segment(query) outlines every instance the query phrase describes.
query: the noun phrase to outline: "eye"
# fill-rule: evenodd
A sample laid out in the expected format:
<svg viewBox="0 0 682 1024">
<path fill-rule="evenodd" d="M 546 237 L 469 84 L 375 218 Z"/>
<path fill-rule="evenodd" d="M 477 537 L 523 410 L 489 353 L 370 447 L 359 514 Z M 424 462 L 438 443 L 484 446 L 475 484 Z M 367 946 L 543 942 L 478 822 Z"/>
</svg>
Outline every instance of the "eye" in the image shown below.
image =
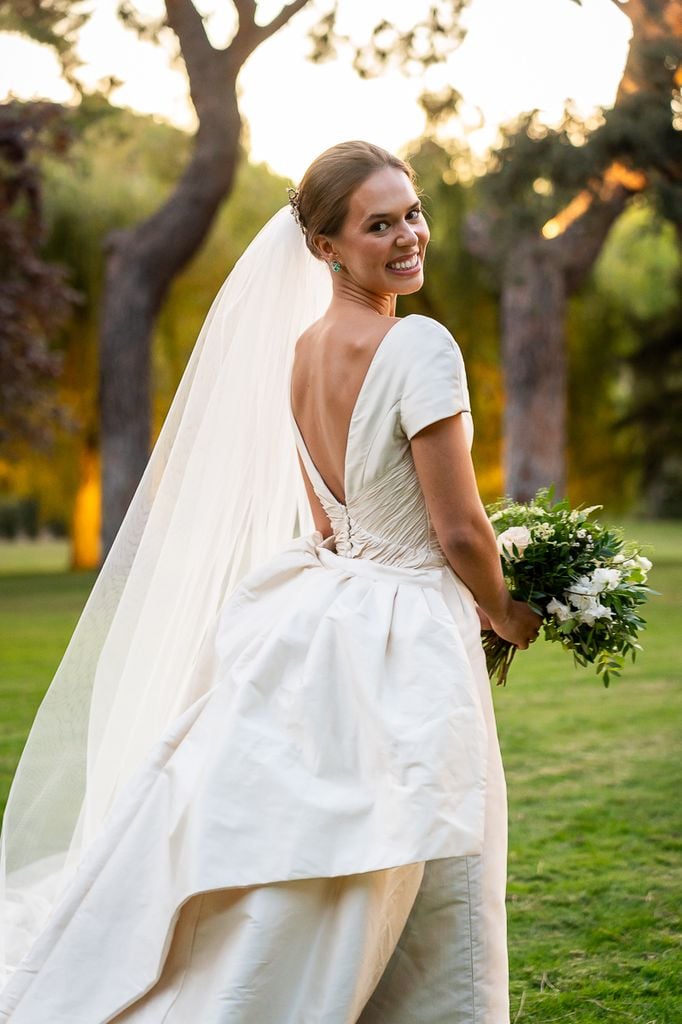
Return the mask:
<svg viewBox="0 0 682 1024">
<path fill-rule="evenodd" d="M 416 219 L 420 217 L 422 213 L 421 207 L 417 207 L 408 212 L 408 216 L 413 216 L 413 219 Z"/>
<path fill-rule="evenodd" d="M 385 226 L 389 226 L 387 221 L 379 221 L 371 225 L 370 229 L 371 231 L 382 230 Z"/>
</svg>

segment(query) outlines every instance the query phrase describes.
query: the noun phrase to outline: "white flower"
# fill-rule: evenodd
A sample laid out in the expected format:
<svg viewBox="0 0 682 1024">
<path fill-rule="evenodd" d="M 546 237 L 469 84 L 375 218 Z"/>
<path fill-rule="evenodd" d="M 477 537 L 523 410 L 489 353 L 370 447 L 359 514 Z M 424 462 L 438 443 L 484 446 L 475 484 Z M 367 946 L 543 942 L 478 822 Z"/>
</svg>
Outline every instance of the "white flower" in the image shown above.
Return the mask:
<svg viewBox="0 0 682 1024">
<path fill-rule="evenodd" d="M 648 573 L 652 567 L 652 562 L 647 558 L 640 555 L 636 555 L 624 560 L 622 564 L 625 571 L 632 570 L 637 570 L 643 580 L 646 580 Z"/>
<path fill-rule="evenodd" d="M 578 539 L 584 539 L 587 535 L 587 530 L 583 528 L 577 530 L 576 535 Z"/>
<path fill-rule="evenodd" d="M 621 573 L 618 569 L 601 567 L 595 569 L 592 574 L 592 580 L 596 583 L 601 584 L 601 590 L 612 590 L 617 587 L 622 577 Z"/>
<path fill-rule="evenodd" d="M 489 515 L 489 520 L 492 524 L 502 518 L 504 514 L 504 510 L 499 510 Z"/>
<path fill-rule="evenodd" d="M 566 595 L 571 605 L 578 610 L 582 612 L 590 612 L 598 606 L 599 602 L 594 594 L 578 594 L 571 591 L 566 591 Z"/>
<path fill-rule="evenodd" d="M 566 621 L 572 617 L 574 613 L 569 606 L 554 598 L 547 604 L 546 609 L 549 614 L 553 615 L 561 622 Z"/>
<path fill-rule="evenodd" d="M 602 505 L 595 505 L 582 509 L 572 510 L 569 517 L 572 522 L 577 522 L 588 518 L 591 513 L 602 508 Z"/>
<path fill-rule="evenodd" d="M 613 619 L 613 610 L 601 604 L 592 597 L 593 604 L 589 607 L 582 610 L 579 614 L 579 621 L 589 626 L 594 625 L 594 622 L 599 619 Z"/>
<path fill-rule="evenodd" d="M 582 516 L 586 518 L 594 512 L 603 508 L 602 504 L 597 504 L 599 505 L 590 506 L 581 510 Z"/>
<path fill-rule="evenodd" d="M 553 526 L 549 523 L 540 523 L 533 527 L 533 535 L 536 539 L 543 540 L 549 540 L 554 536 L 555 530 Z"/>
<path fill-rule="evenodd" d="M 517 548 L 519 558 L 523 557 L 524 551 L 531 541 L 531 534 L 527 527 L 521 526 L 519 527 L 511 527 L 500 534 L 497 538 L 497 546 L 500 554 L 512 559 L 516 557 L 513 550 L 512 545 Z"/>
<path fill-rule="evenodd" d="M 596 595 L 602 592 L 604 588 L 603 584 L 591 577 L 585 576 L 580 576 L 571 586 L 567 592 L 568 595 Z M 572 596 L 568 597 L 574 604 Z"/>
</svg>

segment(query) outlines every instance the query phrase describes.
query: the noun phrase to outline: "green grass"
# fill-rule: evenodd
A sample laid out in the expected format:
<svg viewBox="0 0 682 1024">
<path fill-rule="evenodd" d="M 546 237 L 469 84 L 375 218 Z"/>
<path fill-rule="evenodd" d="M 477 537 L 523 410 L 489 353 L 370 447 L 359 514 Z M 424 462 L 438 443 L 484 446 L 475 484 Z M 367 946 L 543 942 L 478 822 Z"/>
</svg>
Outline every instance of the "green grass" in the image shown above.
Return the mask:
<svg viewBox="0 0 682 1024">
<path fill-rule="evenodd" d="M 516 658 L 507 688 L 494 694 L 509 788 L 510 834 L 508 901 L 513 1020 L 525 1024 L 682 1024 L 682 946 L 680 930 L 682 805 L 680 779 L 680 740 L 682 720 L 680 638 L 682 622 L 682 524 L 628 524 L 627 532 L 650 546 L 655 565 L 650 584 L 662 593 L 650 601 L 643 653 L 607 691 L 591 672 L 574 669 L 569 656 L 541 642 Z M 24 562 L 15 545 L 0 545 L 0 697 L 3 707 L 0 735 L 0 794 L 3 798 L 39 699 L 59 659 L 94 577 L 59 572 L 59 551 L 28 549 Z M 37 571 L 46 559 L 53 572 Z"/>
</svg>

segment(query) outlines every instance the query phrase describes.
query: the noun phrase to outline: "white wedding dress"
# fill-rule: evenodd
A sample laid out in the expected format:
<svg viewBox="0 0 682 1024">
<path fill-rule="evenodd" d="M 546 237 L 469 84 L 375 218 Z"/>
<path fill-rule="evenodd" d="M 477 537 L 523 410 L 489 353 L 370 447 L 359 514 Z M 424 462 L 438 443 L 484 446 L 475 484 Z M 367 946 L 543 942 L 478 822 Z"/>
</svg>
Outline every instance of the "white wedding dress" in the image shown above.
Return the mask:
<svg viewBox="0 0 682 1024">
<path fill-rule="evenodd" d="M 48 922 L 0 995 L 0 1020 L 12 1024 L 435 1024 L 508 1024 L 505 905 L 506 794 L 474 597 L 449 567 L 432 529 L 411 456 L 410 438 L 430 422 L 462 412 L 472 433 L 465 373 L 459 349 L 448 331 L 429 318 L 411 314 L 394 325 L 379 345 L 357 398 L 348 432 L 344 505 L 335 499 L 316 470 L 291 414 L 292 435 L 335 533 L 324 542 L 319 532 L 298 538 L 246 576 L 222 606 L 211 631 L 212 641 L 196 671 L 211 674 L 211 687 L 173 723 L 117 800 Z"/>
</svg>

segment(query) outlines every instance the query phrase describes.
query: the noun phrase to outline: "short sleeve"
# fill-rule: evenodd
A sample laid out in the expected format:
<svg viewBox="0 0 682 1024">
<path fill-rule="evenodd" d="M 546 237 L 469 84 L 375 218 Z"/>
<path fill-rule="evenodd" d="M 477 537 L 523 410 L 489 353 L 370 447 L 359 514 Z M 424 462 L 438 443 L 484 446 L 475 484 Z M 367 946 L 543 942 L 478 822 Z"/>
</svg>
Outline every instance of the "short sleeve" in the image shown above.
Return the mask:
<svg viewBox="0 0 682 1024">
<path fill-rule="evenodd" d="M 433 319 L 415 314 L 412 318 L 414 335 L 406 349 L 408 363 L 405 369 L 404 382 L 400 405 L 400 418 L 403 431 L 409 439 L 426 426 L 441 419 L 465 411 L 470 411 L 470 402 L 463 358 L 457 342 L 445 327 Z"/>
</svg>

